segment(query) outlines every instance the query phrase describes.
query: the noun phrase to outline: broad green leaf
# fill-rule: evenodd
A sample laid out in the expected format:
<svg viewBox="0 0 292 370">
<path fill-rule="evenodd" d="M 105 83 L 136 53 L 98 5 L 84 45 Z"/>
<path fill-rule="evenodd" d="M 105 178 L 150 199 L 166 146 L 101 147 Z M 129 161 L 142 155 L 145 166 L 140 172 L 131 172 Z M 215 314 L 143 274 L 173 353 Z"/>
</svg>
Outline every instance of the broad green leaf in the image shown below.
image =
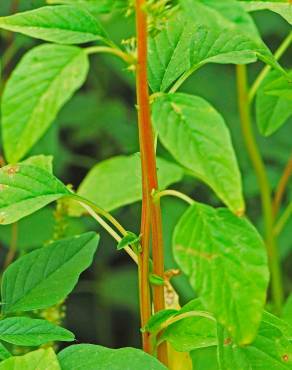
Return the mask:
<svg viewBox="0 0 292 370">
<path fill-rule="evenodd" d="M 129 156 L 120 156 L 114 157 L 99 163 L 94 167 L 90 171 L 82 182 L 77 191 L 77 194 L 93 202 L 105 210 L 110 211 L 137 201 L 141 200 L 142 196 L 141 183 L 141 170 L 140 157 L 138 154 Z M 173 183 L 180 181 L 184 174 L 183 169 L 177 165 L 160 158 L 157 161 L 159 188 L 163 189 Z M 82 211 L 80 207 L 73 204 L 70 211 L 74 215 L 79 215 Z"/>
<path fill-rule="evenodd" d="M 73 94 L 85 81 L 89 67 L 88 58 L 84 50 L 77 47 L 45 44 L 37 47 L 29 51 L 22 59 L 13 72 L 7 83 L 2 100 L 2 126 L 4 150 L 6 157 L 9 162 L 16 162 L 25 156 L 35 143 L 39 140 L 49 127 L 56 117 L 57 113 Z"/>
<path fill-rule="evenodd" d="M 254 1 L 250 2 L 241 2 L 243 7 L 248 11 L 250 12 L 262 10 L 269 10 L 278 14 L 284 18 L 288 23 L 292 24 L 292 7 L 291 3 L 287 2 L 282 2 L 262 1 Z"/>
<path fill-rule="evenodd" d="M 48 5 L 49 4 L 56 4 L 75 5 L 83 6 L 90 12 L 95 15 L 99 15 L 101 13 L 107 13 L 117 9 L 126 9 L 128 5 L 127 0 L 47 0 Z"/>
<path fill-rule="evenodd" d="M 82 271 L 88 268 L 92 261 L 99 239 L 98 235 L 92 232 L 89 232 L 84 234 L 52 243 L 47 246 L 34 251 L 20 258 L 12 264 L 5 270 L 2 281 L 2 310 L 4 314 L 15 312 L 19 312 L 33 310 L 48 307 L 60 302 L 70 293 L 76 284 Z"/>
<path fill-rule="evenodd" d="M 217 356 L 217 347 L 213 346 L 213 347 L 200 348 L 200 349 L 195 350 L 190 353 L 192 359 L 193 367 L 194 369 L 215 370 L 220 370 L 218 369 Z"/>
<path fill-rule="evenodd" d="M 226 344 L 223 351 L 225 368 L 227 370 L 264 370 L 268 369 L 279 370 L 286 370 L 291 369 L 292 363 L 292 344 L 287 336 L 284 335 L 279 328 L 272 323 L 265 317 L 260 326 L 258 334 L 254 341 L 251 345 L 241 348 L 239 347 L 230 340 L 225 340 Z"/>
<path fill-rule="evenodd" d="M 0 363 L 0 370 L 61 370 L 57 357 L 54 352 L 51 348 L 47 349 L 41 349 L 25 354 L 27 355 L 12 357 Z"/>
<path fill-rule="evenodd" d="M 12 356 L 12 355 L 2 343 L 0 343 L 0 360 L 4 360 L 7 359 Z"/>
<path fill-rule="evenodd" d="M 0 28 L 10 31 L 22 33 L 22 34 L 47 41 L 62 44 L 77 44 L 86 43 L 92 41 L 101 40 L 105 38 L 105 34 L 101 26 L 93 16 L 83 8 L 79 7 L 64 5 L 60 5 L 58 6 L 47 6 L 25 12 L 19 13 L 5 17 L 0 17 Z"/>
<path fill-rule="evenodd" d="M 47 171 L 48 172 L 53 173 L 53 156 L 41 155 L 35 155 L 37 156 L 32 156 L 21 162 L 23 164 L 25 164 L 39 167 Z"/>
<path fill-rule="evenodd" d="M 280 97 L 291 101 L 292 99 L 292 72 L 291 70 L 289 74 L 286 78 L 286 76 L 280 76 L 273 81 L 272 81 L 266 86 L 265 91 L 266 94 Z M 292 10 L 292 4 L 291 6 L 291 12 Z"/>
<path fill-rule="evenodd" d="M 155 37 L 149 40 L 149 81 L 151 89 L 155 92 L 160 91 L 167 91 L 176 80 L 182 76 L 188 77 L 193 72 L 207 63 L 234 64 L 245 64 L 254 62 L 259 59 L 277 68 L 278 66 L 271 53 L 258 36 L 255 30 L 253 33 L 250 25 L 244 33 L 242 24 L 235 23 L 231 20 L 235 17 L 229 14 L 225 18 L 220 12 L 214 9 L 219 7 L 214 5 L 213 8 L 205 5 L 201 2 L 196 0 L 184 0 L 183 4 L 186 12 L 177 12 L 167 23 L 164 30 Z M 224 8 L 226 14 L 226 5 Z"/>
<path fill-rule="evenodd" d="M 216 322 L 206 317 L 198 316 L 188 317 L 178 321 L 168 326 L 161 338 L 163 340 L 167 340 L 172 345 L 174 349 L 180 352 L 189 352 L 198 348 L 202 348 L 212 346 L 217 344 L 216 326 Z M 194 311 L 205 311 L 200 299 L 195 299 L 184 306 L 177 314 L 177 316 Z"/>
<path fill-rule="evenodd" d="M 133 348 L 110 349 L 96 345 L 84 344 L 82 345 L 77 345 L 71 346 L 66 349 L 61 351 L 58 356 L 59 361 L 63 370 L 96 370 L 98 365 L 98 370 L 142 370 L 166 370 L 166 367 L 155 358 L 140 350 Z"/>
<path fill-rule="evenodd" d="M 34 319 L 27 317 L 10 317 L 0 321 L 0 339 L 4 341 L 15 345 L 24 346 L 38 346 L 49 342 L 58 341 L 74 341 L 74 334 L 68 330 L 51 323 L 45 320 L 38 319 Z"/>
<path fill-rule="evenodd" d="M 206 309 L 214 314 L 217 319 L 228 331 L 235 341 L 241 345 L 251 343 L 255 337 L 261 319 L 266 297 L 266 292 L 269 280 L 269 273 L 264 243 L 255 228 L 244 218 L 237 217 L 227 209 L 222 208 L 216 209 L 202 204 L 196 203 L 187 210 L 178 223 L 174 232 L 173 243 L 174 256 L 181 269 L 189 278 L 191 284 L 199 295 Z"/>
<path fill-rule="evenodd" d="M 58 179 L 48 172 L 38 166 L 34 166 L 20 163 L 15 165 L 8 165 L 0 169 L 0 224 L 4 225 L 12 223 L 36 211 L 50 203 L 65 196 L 69 196 L 71 193 Z"/>
<path fill-rule="evenodd" d="M 285 89 L 284 94 L 274 95 L 270 94 L 270 86 L 275 82 L 282 81 L 281 75 L 275 71 L 271 71 L 262 83 L 257 93 L 256 100 L 256 119 L 259 130 L 264 136 L 268 136 L 272 134 L 276 131 L 286 122 L 288 118 L 292 116 L 292 106 L 291 101 L 287 100 L 285 96 Z M 288 75 L 292 77 L 291 71 Z M 286 84 L 286 79 L 283 78 Z"/>
<path fill-rule="evenodd" d="M 244 203 L 242 192 L 241 178 L 229 132 L 221 115 L 206 101 L 202 98 L 181 93 L 162 95 L 153 103 L 153 122 L 162 143 L 170 152 L 178 162 L 193 172 L 194 176 L 199 178 L 212 188 L 222 201 L 233 211 L 240 214 L 244 211 Z"/>
</svg>

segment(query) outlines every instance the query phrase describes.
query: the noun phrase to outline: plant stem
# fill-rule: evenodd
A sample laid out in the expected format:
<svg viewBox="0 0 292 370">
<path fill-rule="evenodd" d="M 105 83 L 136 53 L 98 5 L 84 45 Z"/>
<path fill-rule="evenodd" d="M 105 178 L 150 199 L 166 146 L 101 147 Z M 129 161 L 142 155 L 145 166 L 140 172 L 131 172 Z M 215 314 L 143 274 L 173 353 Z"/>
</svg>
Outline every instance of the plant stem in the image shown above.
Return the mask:
<svg viewBox="0 0 292 370">
<path fill-rule="evenodd" d="M 225 368 L 224 343 L 224 329 L 218 322 L 217 325 L 217 336 L 218 340 L 217 353 L 217 357 L 218 369 L 221 370 L 225 370 L 226 366 Z"/>
<path fill-rule="evenodd" d="M 117 56 L 127 63 L 132 64 L 136 62 L 134 58 L 130 54 L 126 53 L 120 49 L 116 47 L 100 46 L 92 46 L 87 48 L 86 47 L 85 51 L 88 55 L 98 53 L 106 53 L 111 54 Z"/>
<path fill-rule="evenodd" d="M 285 168 L 278 185 L 276 191 L 274 198 L 273 207 L 274 216 L 275 218 L 278 213 L 279 209 L 284 195 L 285 194 L 285 190 L 288 184 L 290 177 L 292 174 L 292 156 L 291 156 Z"/>
<path fill-rule="evenodd" d="M 185 194 L 181 192 L 175 190 L 169 189 L 161 191 L 158 192 L 154 195 L 154 199 L 155 201 L 165 196 L 171 196 L 176 197 L 184 201 L 190 205 L 192 205 L 196 202 L 194 200 Z"/>
<path fill-rule="evenodd" d="M 79 203 L 82 207 L 86 209 L 86 211 L 103 227 L 118 243 L 122 240 L 121 236 L 109 225 L 108 225 L 98 213 L 94 212 L 92 208 L 86 204 L 82 202 L 79 201 Z M 123 248 L 136 264 L 138 264 L 138 260 L 137 256 L 134 252 L 130 246 Z"/>
<path fill-rule="evenodd" d="M 292 214 L 292 201 L 286 208 L 279 219 L 274 228 L 274 232 L 276 236 L 280 235 L 285 226 L 289 219 Z"/>
<path fill-rule="evenodd" d="M 248 96 L 248 92 L 247 73 L 245 65 L 237 65 L 237 78 L 238 100 L 241 122 L 242 131 L 248 153 L 256 174 L 257 179 L 260 190 L 261 199 L 265 230 L 266 247 L 268 256 L 271 275 L 271 282 L 272 300 L 274 304 L 276 313 L 280 313 L 283 300 L 283 291 L 281 271 L 276 240 L 273 230 L 274 226 L 274 221 L 272 204 L 271 191 L 265 167 L 257 145 L 252 126 Z"/>
<path fill-rule="evenodd" d="M 147 70 L 147 44 L 148 40 L 147 29 L 147 15 L 144 9 L 146 0 L 136 0 L 136 24 L 138 57 L 136 82 L 138 109 L 139 140 L 140 144 L 142 175 L 142 188 L 143 192 L 142 203 L 142 218 L 141 223 L 142 245 L 142 251 L 140 261 L 140 290 L 141 314 L 142 328 L 147 323 L 151 315 L 151 310 L 149 288 L 149 275 L 150 223 L 152 232 L 153 264 L 153 273 L 164 279 L 164 266 L 161 213 L 160 202 L 154 202 L 152 195 L 152 191 L 157 191 L 158 187 L 154 138 L 152 127 L 150 109 Z M 164 286 L 153 286 L 153 300 L 155 313 L 165 308 L 164 296 Z M 167 365 L 167 349 L 165 344 L 158 349 L 158 358 Z M 144 337 L 144 349 L 149 352 L 150 348 L 150 343 L 149 336 Z"/>
<path fill-rule="evenodd" d="M 251 103 L 253 100 L 259 87 L 271 69 L 271 66 L 267 65 L 262 69 L 262 70 L 254 82 L 249 91 L 249 102 Z M 278 61 L 290 45 L 292 41 L 292 32 L 290 32 L 284 40 L 276 51 L 274 55 L 275 59 Z"/>
</svg>

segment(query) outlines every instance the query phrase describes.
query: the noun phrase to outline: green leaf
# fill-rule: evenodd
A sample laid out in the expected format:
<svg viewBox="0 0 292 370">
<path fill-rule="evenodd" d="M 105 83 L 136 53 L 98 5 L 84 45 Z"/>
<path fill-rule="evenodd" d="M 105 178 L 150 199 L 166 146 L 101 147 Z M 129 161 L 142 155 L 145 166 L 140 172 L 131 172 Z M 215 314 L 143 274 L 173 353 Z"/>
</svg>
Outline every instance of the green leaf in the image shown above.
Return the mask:
<svg viewBox="0 0 292 370">
<path fill-rule="evenodd" d="M 146 331 L 152 334 L 157 334 L 160 329 L 161 331 L 161 325 L 166 321 L 172 317 L 174 317 L 179 311 L 175 309 L 166 309 L 158 312 L 151 316 L 151 318 L 143 329 L 143 331 Z"/>
<path fill-rule="evenodd" d="M 29 51 L 22 59 L 13 72 L 7 83 L 2 100 L 2 126 L 4 150 L 6 157 L 9 162 L 16 162 L 23 158 L 33 146 L 42 136 L 53 122 L 58 112 L 66 102 L 70 99 L 73 94 L 85 81 L 89 67 L 88 58 L 84 50 L 77 47 L 45 44 L 37 47 Z"/>
<path fill-rule="evenodd" d="M 210 347 L 202 348 L 195 350 L 190 353 L 192 360 L 193 367 L 194 369 L 215 370 L 220 370 L 218 369 L 217 358 L 217 347 L 213 346 L 215 347 Z"/>
<path fill-rule="evenodd" d="M 210 347 L 217 344 L 216 326 L 216 322 L 209 319 L 210 318 L 199 316 L 192 317 L 187 317 L 168 326 L 162 335 L 161 340 L 167 340 L 178 352 L 189 352 L 198 348 Z M 177 314 L 177 316 L 194 311 L 204 311 L 204 307 L 202 304 L 200 299 L 194 299 L 184 306 Z"/>
<path fill-rule="evenodd" d="M 179 78 L 183 76 L 187 77 L 193 72 L 207 63 L 234 64 L 245 64 L 254 62 L 259 59 L 278 69 L 279 67 L 272 54 L 260 39 L 251 20 L 245 32 L 242 22 L 244 17 L 241 10 L 239 17 L 237 11 L 235 15 L 241 22 L 234 22 L 234 15 L 226 11 L 227 5 L 216 6 L 214 1 L 207 1 L 208 5 L 212 5 L 212 7 L 204 5 L 202 2 L 194 0 L 184 0 L 183 4 L 186 12 L 177 12 L 167 23 L 164 30 L 155 37 L 149 40 L 149 81 L 151 89 L 155 92 L 160 91 L 167 91 L 172 84 Z M 218 10 L 222 11 L 222 15 Z"/>
<path fill-rule="evenodd" d="M 175 258 L 180 267 L 189 278 L 190 282 L 201 298 L 206 309 L 214 314 L 218 321 L 225 327 L 236 342 L 242 345 L 251 343 L 255 337 L 261 318 L 266 298 L 266 294 L 269 278 L 269 273 L 264 243 L 255 228 L 244 218 L 237 217 L 228 210 L 223 208 L 216 209 L 202 204 L 196 203 L 187 210 L 178 223 L 175 230 L 173 240 L 173 246 Z"/>
<path fill-rule="evenodd" d="M 0 170 L 0 224 L 9 224 L 15 222 L 24 217 L 36 211 L 50 203 L 65 196 L 69 196 L 71 193 L 58 179 L 48 172 L 38 166 L 34 166 L 18 163 L 20 164 L 4 166 Z"/>
<path fill-rule="evenodd" d="M 271 71 L 262 83 L 257 93 L 256 100 L 256 119 L 259 130 L 262 135 L 267 136 L 271 135 L 279 129 L 287 120 L 292 114 L 292 106 L 291 101 L 287 100 L 285 96 L 285 89 L 283 96 L 280 92 L 279 95 L 274 95 L 270 94 L 270 86 L 273 86 L 274 82 L 288 84 L 287 79 L 281 77 L 279 73 L 275 71 Z M 288 75 L 292 77 L 291 71 Z"/>
<path fill-rule="evenodd" d="M 163 278 L 155 274 L 151 273 L 149 275 L 149 280 L 150 284 L 157 286 L 164 286 L 165 284 L 165 282 Z"/>
<path fill-rule="evenodd" d="M 95 15 L 99 15 L 101 13 L 107 13 L 117 9 L 126 9 L 128 5 L 126 0 L 47 0 L 48 5 L 49 4 L 55 4 L 76 5 L 85 7 L 88 11 Z"/>
<path fill-rule="evenodd" d="M 223 350 L 225 369 L 228 370 L 262 370 L 266 369 L 281 370 L 286 370 L 291 369 L 292 361 L 292 345 L 288 337 L 285 336 L 277 326 L 273 325 L 270 320 L 264 317 L 259 329 L 258 335 L 252 344 L 246 347 L 240 348 L 230 340 L 225 341 L 224 352 Z"/>
<path fill-rule="evenodd" d="M 25 164 L 39 167 L 45 170 L 50 173 L 53 173 L 53 156 L 41 155 L 35 155 L 37 156 L 32 156 L 21 162 L 23 164 Z"/>
<path fill-rule="evenodd" d="M 0 370 L 48 370 L 46 369 L 53 370 L 62 370 L 59 364 L 56 356 L 53 350 L 50 348 L 48 349 L 40 349 L 36 351 L 30 352 L 23 356 L 12 357 L 0 363 Z"/>
<path fill-rule="evenodd" d="M 47 246 L 34 251 L 20 258 L 8 267 L 4 273 L 2 283 L 2 310 L 4 314 L 15 312 L 20 312 L 38 309 L 48 307 L 58 303 L 66 297 L 73 289 L 77 282 L 81 272 L 88 268 L 92 262 L 93 257 L 96 250 L 99 238 L 94 232 L 89 232 L 84 234 L 52 243 Z"/>
<path fill-rule="evenodd" d="M 61 351 L 58 356 L 62 369 L 63 370 L 96 370 L 98 365 L 98 370 L 142 370 L 166 370 L 166 367 L 155 358 L 140 350 L 133 348 L 110 349 L 96 345 L 84 344 L 67 347 L 69 348 Z"/>
<path fill-rule="evenodd" d="M 10 31 L 22 33 L 22 34 L 39 39 L 55 43 L 66 44 L 77 44 L 86 43 L 91 41 L 102 40 L 105 38 L 105 33 L 98 21 L 88 12 L 84 9 L 79 7 L 64 5 L 58 6 L 47 6 L 25 12 L 19 13 L 5 17 L 0 17 L 0 28 Z"/>
<path fill-rule="evenodd" d="M 2 343 L 0 343 L 0 360 L 4 360 L 7 359 L 12 356 L 12 355 Z"/>
<path fill-rule="evenodd" d="M 138 247 L 140 243 L 141 237 L 132 232 L 128 231 L 127 232 L 127 233 L 121 240 L 118 244 L 117 247 L 118 250 L 124 249 L 125 247 L 129 245 L 133 245 L 134 247 Z"/>
<path fill-rule="evenodd" d="M 141 183 L 141 173 L 140 154 L 128 156 L 120 156 L 114 157 L 99 163 L 91 169 L 77 190 L 77 194 L 93 202 L 100 207 L 108 211 L 111 211 L 118 208 L 135 202 L 141 200 L 142 196 Z M 177 165 L 158 157 L 157 162 L 159 188 L 163 189 L 173 183 L 180 181 L 184 174 L 183 169 Z M 71 215 L 79 215 L 84 211 L 78 206 L 72 204 L 71 211 Z"/>
<path fill-rule="evenodd" d="M 162 95 L 153 103 L 153 122 L 162 143 L 170 152 L 178 162 L 190 170 L 197 177 L 211 187 L 223 202 L 227 204 L 230 209 L 235 212 L 241 214 L 245 209 L 242 191 L 241 178 L 229 132 L 221 115 L 206 101 L 202 98 L 181 93 Z"/>
<path fill-rule="evenodd" d="M 288 76 L 280 76 L 276 79 L 268 84 L 265 89 L 265 93 L 271 95 L 280 97 L 285 99 L 292 100 L 292 72 L 291 70 Z M 292 10 L 292 4 L 291 6 L 291 12 Z"/>
<path fill-rule="evenodd" d="M 74 341 L 74 334 L 69 331 L 68 330 L 51 323 L 45 320 L 35 319 L 27 317 L 10 317 L 0 321 L 0 339 L 4 341 L 15 345 L 24 346 L 38 346 L 49 342 L 58 341 Z"/>
<path fill-rule="evenodd" d="M 250 12 L 262 10 L 269 10 L 278 14 L 284 18 L 288 23 L 292 24 L 292 10 L 291 3 L 286 2 L 282 2 L 262 1 L 254 1 L 250 2 L 241 2 L 242 6 L 248 11 Z"/>
</svg>

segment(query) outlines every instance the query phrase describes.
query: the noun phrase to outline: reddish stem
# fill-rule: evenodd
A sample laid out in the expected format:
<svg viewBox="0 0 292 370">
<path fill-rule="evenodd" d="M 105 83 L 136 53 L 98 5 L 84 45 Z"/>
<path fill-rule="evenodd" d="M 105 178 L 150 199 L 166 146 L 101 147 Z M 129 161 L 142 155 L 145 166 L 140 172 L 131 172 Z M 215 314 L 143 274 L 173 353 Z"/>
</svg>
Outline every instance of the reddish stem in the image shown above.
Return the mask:
<svg viewBox="0 0 292 370">
<path fill-rule="evenodd" d="M 292 155 L 285 168 L 281 178 L 277 187 L 274 199 L 273 206 L 273 210 L 274 214 L 275 218 L 278 213 L 284 194 L 290 178 L 292 174 Z"/>
<path fill-rule="evenodd" d="M 137 72 L 137 89 L 138 111 L 139 135 L 141 159 L 143 191 L 142 208 L 142 222 L 141 226 L 142 240 L 142 253 L 140 258 L 141 294 L 140 292 L 142 323 L 148 321 L 150 317 L 149 308 L 149 266 L 150 232 L 149 221 L 151 225 L 152 237 L 153 270 L 155 274 L 163 278 L 164 274 L 163 241 L 160 203 L 154 200 L 152 196 L 152 192 L 158 189 L 158 185 L 156 165 L 156 159 L 153 130 L 152 128 L 148 86 L 147 67 L 147 15 L 143 8 L 145 5 L 145 0 L 136 0 L 136 18 L 137 40 L 138 55 Z M 165 308 L 164 300 L 164 286 L 154 286 L 153 299 L 155 313 Z M 158 358 L 165 363 L 167 363 L 167 353 L 165 344 L 158 349 Z M 147 340 L 144 334 L 143 340 L 144 342 L 144 349 L 148 350 L 149 346 Z"/>
</svg>

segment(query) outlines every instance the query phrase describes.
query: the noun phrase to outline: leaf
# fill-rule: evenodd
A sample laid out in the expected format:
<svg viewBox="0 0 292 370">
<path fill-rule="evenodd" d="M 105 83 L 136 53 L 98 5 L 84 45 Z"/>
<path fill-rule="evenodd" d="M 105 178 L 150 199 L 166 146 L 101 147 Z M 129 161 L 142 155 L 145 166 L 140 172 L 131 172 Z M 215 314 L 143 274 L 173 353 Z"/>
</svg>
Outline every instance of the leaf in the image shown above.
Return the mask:
<svg viewBox="0 0 292 370">
<path fill-rule="evenodd" d="M 175 309 L 166 309 L 164 310 L 158 311 L 158 312 L 151 316 L 151 318 L 143 329 L 143 331 L 146 331 L 152 334 L 157 334 L 161 329 L 161 325 L 165 322 L 172 317 L 174 317 L 179 311 Z"/>
<path fill-rule="evenodd" d="M 84 50 L 73 46 L 65 46 L 45 44 L 34 48 L 25 55 L 15 69 L 8 81 L 3 94 L 2 103 L 2 126 L 4 150 L 6 157 L 9 162 L 16 162 L 23 158 L 33 146 L 43 135 L 52 123 L 56 117 L 58 112 L 66 102 L 70 99 L 73 94 L 84 82 L 86 78 L 89 66 L 88 58 Z"/>
<path fill-rule="evenodd" d="M 71 193 L 58 179 L 48 172 L 39 167 L 20 163 L 20 164 L 4 166 L 0 170 L 0 224 L 4 225 L 15 222 L 24 217 L 35 212 L 50 203 L 65 196 L 69 196 Z"/>
<path fill-rule="evenodd" d="M 166 367 L 155 358 L 140 350 L 133 348 L 110 349 L 96 345 L 85 344 L 77 345 L 71 346 L 61 351 L 58 355 L 59 361 L 63 370 L 96 370 L 98 365 L 98 370 L 142 370 L 166 370 Z"/>
<path fill-rule="evenodd" d="M 127 7 L 127 0 L 47 0 L 48 5 L 49 4 L 64 4 L 69 5 L 82 6 L 84 7 L 90 12 L 94 15 L 98 15 L 101 13 L 107 13 L 117 9 L 126 9 Z"/>
<path fill-rule="evenodd" d="M 110 211 L 135 202 L 141 200 L 142 196 L 141 183 L 141 167 L 139 154 L 129 156 L 117 156 L 101 162 L 92 168 L 80 185 L 77 191 L 77 194 L 93 202 L 100 207 L 108 211 Z M 157 162 L 159 188 L 163 189 L 173 183 L 180 181 L 184 174 L 182 168 L 177 165 L 158 157 Z M 80 215 L 82 211 L 80 206 L 72 205 L 71 210 L 71 215 Z"/>
<path fill-rule="evenodd" d="M 58 370 L 62 370 L 59 364 L 56 356 L 53 350 L 51 348 L 47 349 L 41 349 L 25 354 L 27 355 L 12 357 L 0 363 L 0 370 Z"/>
<path fill-rule="evenodd" d="M 265 91 L 266 94 L 277 96 L 285 99 L 292 100 L 292 72 L 291 70 L 289 74 L 286 78 L 286 76 L 279 76 L 276 80 L 272 81 L 266 86 Z M 292 6 L 291 4 L 291 8 L 292 10 Z"/>
<path fill-rule="evenodd" d="M 235 217 L 229 210 L 222 208 L 216 209 L 202 204 L 196 203 L 187 210 L 180 220 L 176 227 L 173 238 L 173 247 L 175 259 L 182 270 L 189 278 L 191 284 L 197 292 L 207 310 L 215 315 L 219 323 L 225 327 L 238 344 L 243 345 L 251 343 L 255 337 L 261 319 L 266 297 L 266 292 L 269 280 L 269 273 L 264 244 L 256 229 L 244 218 Z"/>
<path fill-rule="evenodd" d="M 250 2 L 241 2 L 242 6 L 248 11 L 250 12 L 262 10 L 269 10 L 278 14 L 284 18 L 288 23 L 292 24 L 292 7 L 291 3 L 266 1 L 254 1 Z"/>
<path fill-rule="evenodd" d="M 195 350 L 190 353 L 192 359 L 193 367 L 194 369 L 215 370 L 220 370 L 218 369 L 217 358 L 217 347 L 213 346 L 215 347 L 210 347 L 202 348 Z"/>
<path fill-rule="evenodd" d="M 43 155 L 34 155 L 36 156 L 32 156 L 21 162 L 23 164 L 25 164 L 39 167 L 43 169 L 52 174 L 53 172 L 53 156 Z"/>
<path fill-rule="evenodd" d="M 38 346 L 49 342 L 58 341 L 66 341 L 66 342 L 74 340 L 74 334 L 69 331 L 68 330 L 51 323 L 45 320 L 35 319 L 27 317 L 10 317 L 0 321 L 0 339 L 4 341 L 15 345 L 24 346 Z"/>
<path fill-rule="evenodd" d="M 55 43 L 66 44 L 77 44 L 86 43 L 91 41 L 102 40 L 105 38 L 105 33 L 98 21 L 88 12 L 84 9 L 80 7 L 65 5 L 61 5 L 57 6 L 45 6 L 30 11 L 19 13 L 5 17 L 0 17 L 0 28 L 10 31 L 22 33 L 22 34 L 39 39 Z"/>
<path fill-rule="evenodd" d="M 202 98 L 186 94 L 178 93 L 160 96 L 153 104 L 153 122 L 162 143 L 179 163 L 191 170 L 194 175 L 211 187 L 222 201 L 227 204 L 230 209 L 239 214 L 243 212 L 245 207 L 242 192 L 241 177 L 237 163 L 229 132 L 221 115 L 206 101 Z"/>
<path fill-rule="evenodd" d="M 195 349 L 200 348 L 209 347 L 217 344 L 216 326 L 216 322 L 211 320 L 208 318 L 200 316 L 188 317 L 178 321 L 168 326 L 161 338 L 163 340 L 167 340 L 172 346 L 176 350 L 180 352 L 189 352 Z M 184 314 L 193 311 L 203 311 L 204 309 L 200 299 L 194 299 L 187 304 L 178 312 L 176 316 Z"/>
<path fill-rule="evenodd" d="M 164 30 L 149 41 L 149 82 L 151 89 L 155 92 L 159 91 L 166 92 L 177 79 L 183 76 L 187 77 L 193 72 L 207 63 L 232 64 L 245 64 L 255 62 L 258 58 L 276 68 L 280 68 L 269 50 L 260 39 L 255 30 L 251 36 L 251 26 L 248 27 L 246 32 L 243 31 L 243 27 L 230 20 L 231 16 L 224 17 L 221 13 L 199 1 L 193 0 L 183 0 L 185 12 L 177 12 L 167 23 Z M 208 5 L 215 3 L 208 1 Z M 225 11 L 226 15 L 226 5 L 224 5 Z M 216 4 L 212 6 L 216 9 Z"/>
<path fill-rule="evenodd" d="M 271 71 L 262 83 L 259 88 L 256 98 L 256 119 L 259 130 L 262 135 L 267 136 L 271 135 L 279 129 L 287 120 L 292 114 L 292 104 L 285 97 L 280 94 L 278 96 L 269 94 L 269 90 L 271 85 L 275 82 L 282 80 L 281 75 L 275 71 Z M 288 76 L 292 76 L 291 71 Z"/>
<path fill-rule="evenodd" d="M 12 355 L 2 343 L 0 343 L 0 360 L 4 360 L 7 359 L 12 356 Z"/>
<path fill-rule="evenodd" d="M 117 250 L 119 250 L 123 249 L 129 245 L 131 245 L 137 248 L 138 248 L 140 243 L 141 237 L 132 232 L 128 231 L 127 232 L 127 233 L 121 240 L 118 244 L 117 246 Z"/>
<path fill-rule="evenodd" d="M 23 312 L 48 307 L 58 303 L 62 300 L 72 291 L 78 280 L 80 273 L 89 267 L 91 263 L 99 241 L 99 236 L 92 232 L 89 232 L 84 234 L 52 243 L 47 246 L 34 251 L 20 258 L 8 267 L 4 273 L 2 283 L 2 310 L 4 314 L 15 312 Z"/>
</svg>

